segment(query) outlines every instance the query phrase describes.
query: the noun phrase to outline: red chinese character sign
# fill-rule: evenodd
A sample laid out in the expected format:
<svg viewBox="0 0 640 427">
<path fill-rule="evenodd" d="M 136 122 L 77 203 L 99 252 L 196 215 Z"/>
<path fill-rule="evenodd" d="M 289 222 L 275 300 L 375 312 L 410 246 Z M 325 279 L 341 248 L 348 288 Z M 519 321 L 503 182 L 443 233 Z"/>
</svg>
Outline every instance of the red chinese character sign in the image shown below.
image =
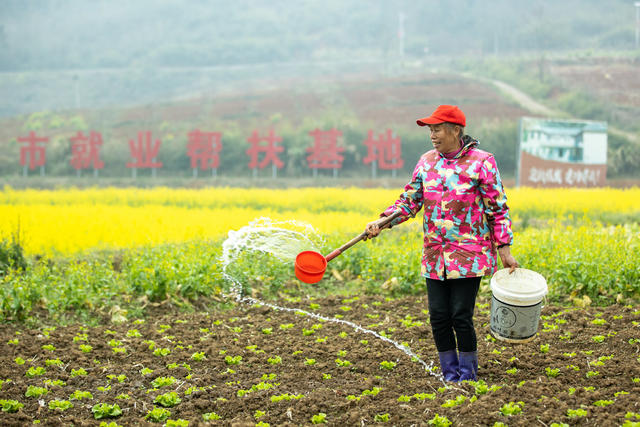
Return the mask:
<svg viewBox="0 0 640 427">
<path fill-rule="evenodd" d="M 373 131 L 369 129 L 367 138 L 364 142 L 368 150 L 367 155 L 363 160 L 363 164 L 372 164 L 372 177 L 376 179 L 376 166 L 383 170 L 392 170 L 392 176 L 395 177 L 397 169 L 403 168 L 404 163 L 402 158 L 401 145 L 401 141 L 399 137 L 394 138 L 391 130 L 387 129 L 385 133 L 379 134 L 378 139 L 374 139 Z"/>
<path fill-rule="evenodd" d="M 101 133 L 91 131 L 89 136 L 85 136 L 82 131 L 78 131 L 77 135 L 70 138 L 72 156 L 70 162 L 73 168 L 76 169 L 78 176 L 80 176 L 83 169 L 88 169 L 91 165 L 94 170 L 94 176 L 97 176 L 99 170 L 104 168 L 104 163 L 100 158 L 100 148 L 103 143 Z"/>
<path fill-rule="evenodd" d="M 281 137 L 275 135 L 273 130 L 270 130 L 268 136 L 260 136 L 255 129 L 252 134 L 247 140 L 251 144 L 250 148 L 246 150 L 246 154 L 250 156 L 250 160 L 248 167 L 253 170 L 253 176 L 257 177 L 257 169 L 264 169 L 267 165 L 272 164 L 272 176 L 275 178 L 277 174 L 277 169 L 281 169 L 285 164 L 278 158 L 277 153 L 280 153 L 284 151 L 284 147 L 276 145 L 283 140 Z M 264 153 L 264 157 L 259 162 L 259 155 Z M 264 145 L 260 144 L 263 142 L 267 143 Z"/>
<path fill-rule="evenodd" d="M 126 167 L 132 169 L 132 177 L 136 178 L 138 168 L 147 169 L 151 169 L 153 178 L 156 176 L 156 169 L 162 167 L 163 163 L 156 160 L 161 143 L 159 139 L 152 143 L 151 131 L 147 131 L 145 132 L 138 132 L 138 136 L 137 141 L 131 140 L 129 142 L 130 153 L 135 162 L 127 162 Z"/>
<path fill-rule="evenodd" d="M 308 134 L 314 138 L 313 146 L 309 147 L 306 151 L 310 153 L 307 157 L 308 167 L 312 169 L 315 177 L 318 169 L 333 169 L 334 173 L 334 177 L 337 176 L 337 170 L 342 168 L 342 164 L 344 157 L 339 153 L 344 152 L 344 147 L 338 146 L 338 138 L 342 136 L 342 132 L 338 130 L 334 129 L 327 131 L 316 129 Z"/>
<path fill-rule="evenodd" d="M 202 132 L 197 129 L 189 133 L 188 132 L 187 154 L 190 158 L 190 163 L 193 170 L 193 176 L 197 177 L 198 166 L 203 171 L 209 169 L 212 171 L 212 176 L 216 176 L 219 163 L 219 154 L 222 149 L 221 136 L 222 134 L 218 132 Z"/>
<path fill-rule="evenodd" d="M 35 132 L 31 131 L 27 137 L 18 137 L 17 140 L 20 143 L 24 143 L 20 149 L 20 165 L 23 166 L 23 175 L 27 176 L 27 168 L 33 171 L 36 167 L 40 167 L 41 175 L 44 175 L 44 167 L 46 163 L 46 146 L 42 145 L 42 144 L 50 142 L 48 137 L 40 137 L 36 136 Z M 27 157 L 28 159 L 28 166 L 27 163 Z"/>
</svg>

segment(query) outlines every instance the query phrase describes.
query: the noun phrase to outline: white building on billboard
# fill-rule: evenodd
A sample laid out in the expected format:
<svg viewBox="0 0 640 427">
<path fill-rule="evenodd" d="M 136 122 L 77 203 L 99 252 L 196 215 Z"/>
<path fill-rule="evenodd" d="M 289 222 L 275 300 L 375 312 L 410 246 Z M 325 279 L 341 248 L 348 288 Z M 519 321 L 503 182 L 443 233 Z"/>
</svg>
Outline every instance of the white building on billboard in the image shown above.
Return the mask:
<svg viewBox="0 0 640 427">
<path fill-rule="evenodd" d="M 595 121 L 539 119 L 541 118 L 522 117 L 520 122 L 517 185 L 543 185 L 548 184 L 573 186 L 573 184 L 601 185 L 606 177 L 607 151 L 607 123 Z M 581 178 L 576 181 L 575 176 Z"/>
<path fill-rule="evenodd" d="M 520 146 L 522 150 L 544 159 L 564 162 L 590 164 L 607 164 L 607 122 L 552 120 L 545 120 L 523 117 Z"/>
</svg>

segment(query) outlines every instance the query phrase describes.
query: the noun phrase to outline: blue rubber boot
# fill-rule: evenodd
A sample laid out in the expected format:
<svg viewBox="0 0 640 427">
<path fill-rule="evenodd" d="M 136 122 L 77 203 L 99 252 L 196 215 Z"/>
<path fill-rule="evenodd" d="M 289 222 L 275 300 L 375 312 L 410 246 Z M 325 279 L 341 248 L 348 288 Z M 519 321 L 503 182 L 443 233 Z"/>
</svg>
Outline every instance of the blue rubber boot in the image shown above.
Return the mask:
<svg viewBox="0 0 640 427">
<path fill-rule="evenodd" d="M 459 381 L 468 380 L 477 381 L 478 363 L 477 351 L 473 351 L 471 352 L 459 352 L 459 373 L 460 371 Z"/>
<path fill-rule="evenodd" d="M 443 376 L 445 381 L 458 382 L 460 375 L 458 371 L 459 365 L 458 356 L 456 349 L 439 353 L 440 364 Z"/>
</svg>

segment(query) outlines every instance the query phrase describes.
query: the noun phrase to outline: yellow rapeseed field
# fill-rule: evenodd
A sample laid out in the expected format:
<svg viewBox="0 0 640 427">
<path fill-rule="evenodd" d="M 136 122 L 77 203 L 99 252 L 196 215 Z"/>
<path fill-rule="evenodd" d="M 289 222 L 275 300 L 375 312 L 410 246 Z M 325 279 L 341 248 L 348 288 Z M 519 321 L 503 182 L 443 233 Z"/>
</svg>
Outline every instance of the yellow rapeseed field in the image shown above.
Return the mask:
<svg viewBox="0 0 640 427">
<path fill-rule="evenodd" d="M 355 188 L 309 188 L 287 189 L 232 188 L 184 189 L 161 188 L 145 189 L 125 189 L 109 188 L 49 190 L 14 190 L 6 187 L 0 195 L 0 238 L 9 238 L 19 229 L 25 251 L 30 254 L 43 253 L 71 254 L 90 249 L 125 248 L 196 239 L 217 239 L 259 217 L 269 217 L 275 220 L 295 220 L 310 223 L 321 233 L 337 232 L 356 233 L 396 199 L 402 189 L 364 189 Z M 522 217 L 544 213 L 545 217 L 588 216 L 594 212 L 627 214 L 637 212 L 640 206 L 640 189 L 562 189 L 552 190 L 521 188 L 506 190 L 514 221 Z"/>
</svg>

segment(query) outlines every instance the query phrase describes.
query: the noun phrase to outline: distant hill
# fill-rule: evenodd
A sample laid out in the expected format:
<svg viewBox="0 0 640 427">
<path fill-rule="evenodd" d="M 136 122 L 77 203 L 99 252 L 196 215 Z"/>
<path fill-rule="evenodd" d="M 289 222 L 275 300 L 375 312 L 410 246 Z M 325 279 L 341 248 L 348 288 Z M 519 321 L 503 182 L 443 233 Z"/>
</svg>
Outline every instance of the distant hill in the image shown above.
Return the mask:
<svg viewBox="0 0 640 427">
<path fill-rule="evenodd" d="M 313 80 L 330 78 L 340 81 L 355 74 L 383 78 L 399 75 L 409 65 L 428 70 L 442 70 L 457 58 L 471 57 L 475 61 L 487 58 L 507 59 L 513 56 L 542 57 L 594 50 L 622 53 L 633 52 L 635 39 L 634 5 L 629 0 L 547 0 L 525 1 L 500 0 L 482 1 L 459 0 L 422 2 L 377 0 L 187 0 L 97 0 L 89 2 L 82 0 L 4 0 L 0 12 L 0 91 L 3 95 L 0 117 L 42 111 L 131 106 L 198 97 L 202 95 L 217 97 L 230 92 L 278 87 L 291 80 L 313 84 Z"/>
<path fill-rule="evenodd" d="M 436 1 L 380 0 L 139 0 L 30 0 L 3 0 L 0 15 L 0 71 L 9 71 L 163 67 L 203 67 L 307 61 L 361 60 L 396 59 L 401 56 L 420 58 L 430 55 L 504 54 L 585 49 L 629 50 L 634 47 L 634 5 L 630 0 L 546 0 L 524 1 L 502 0 L 481 1 L 463 0 Z"/>
</svg>

